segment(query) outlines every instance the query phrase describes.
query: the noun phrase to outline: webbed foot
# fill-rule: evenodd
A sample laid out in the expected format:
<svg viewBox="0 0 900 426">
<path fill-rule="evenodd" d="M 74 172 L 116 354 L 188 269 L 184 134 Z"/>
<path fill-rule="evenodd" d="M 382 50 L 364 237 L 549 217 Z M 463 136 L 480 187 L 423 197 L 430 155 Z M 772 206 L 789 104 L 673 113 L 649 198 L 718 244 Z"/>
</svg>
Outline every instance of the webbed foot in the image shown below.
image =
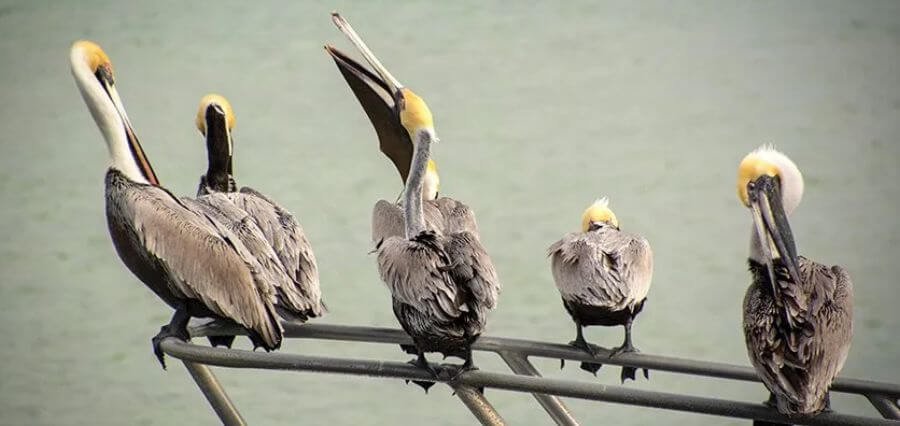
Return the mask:
<svg viewBox="0 0 900 426">
<path fill-rule="evenodd" d="M 419 353 L 417 358 L 409 361 L 408 363 L 417 367 L 422 368 L 429 372 L 432 377 L 437 378 L 438 374 L 434 369 L 427 361 L 427 360 L 422 353 Z M 435 382 L 429 381 L 411 380 L 415 384 L 423 388 L 423 389 L 427 395 L 429 389 L 435 384 Z M 411 381 L 409 380 L 404 381 L 408 383 Z"/>
<path fill-rule="evenodd" d="M 631 344 L 630 339 L 628 339 L 623 345 L 615 348 L 611 351 L 609 357 L 611 358 L 623 353 L 640 353 L 640 351 Z M 623 366 L 620 377 L 622 384 L 628 379 L 635 381 L 636 377 L 637 368 L 629 366 Z M 649 379 L 649 372 L 646 368 L 642 368 L 645 379 Z"/>
<path fill-rule="evenodd" d="M 153 351 L 159 362 L 165 371 L 166 366 L 163 352 L 160 345 L 163 339 L 169 337 L 173 337 L 186 342 L 190 339 L 186 329 L 182 327 L 173 327 L 170 325 L 165 325 L 160 328 L 159 333 L 151 339 Z"/>
<path fill-rule="evenodd" d="M 592 357 L 596 357 L 600 349 L 598 346 L 588 343 L 583 338 L 579 339 L 577 338 L 568 344 L 587 353 Z M 596 376 L 597 373 L 602 366 L 602 363 L 586 362 L 580 362 L 580 368 L 591 373 Z M 565 360 L 561 358 L 561 370 L 564 366 Z"/>
</svg>

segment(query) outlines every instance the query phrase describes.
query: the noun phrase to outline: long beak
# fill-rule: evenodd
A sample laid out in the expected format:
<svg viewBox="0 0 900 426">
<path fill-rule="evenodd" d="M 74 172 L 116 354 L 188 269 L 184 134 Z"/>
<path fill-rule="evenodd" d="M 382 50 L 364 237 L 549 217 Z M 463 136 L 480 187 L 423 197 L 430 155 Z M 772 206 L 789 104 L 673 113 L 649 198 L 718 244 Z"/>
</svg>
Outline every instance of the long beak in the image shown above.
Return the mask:
<svg viewBox="0 0 900 426">
<path fill-rule="evenodd" d="M 393 77 L 390 73 L 381 63 L 353 29 L 351 25 L 337 12 L 332 12 L 332 20 L 338 29 L 342 31 L 361 53 L 366 60 L 384 80 L 392 94 L 396 94 L 403 87 L 397 79 Z"/>
<path fill-rule="evenodd" d="M 99 78 L 100 81 L 111 100 L 124 125 L 126 135 L 128 139 L 131 151 L 140 169 L 144 176 L 150 184 L 158 186 L 159 182 L 157 177 L 151 165 L 144 152 L 140 143 L 133 130 L 133 128 L 114 85 L 111 78 Z"/>
<path fill-rule="evenodd" d="M 389 84 L 357 62 L 338 50 L 331 46 L 325 46 L 325 50 L 332 58 L 374 127 L 379 141 L 379 148 L 393 163 L 404 183 L 408 175 L 413 153 L 413 146 L 408 133 L 402 126 L 396 108 L 396 103 Z"/>
<path fill-rule="evenodd" d="M 226 113 L 222 107 L 216 104 L 210 104 L 207 108 L 205 113 L 206 129 L 206 139 L 208 155 L 208 169 L 207 176 L 217 173 L 222 173 L 233 174 L 233 141 L 227 125 Z"/>
<path fill-rule="evenodd" d="M 775 258 L 780 258 L 786 268 L 791 279 L 797 284 L 802 283 L 799 271 L 799 265 L 793 235 L 783 207 L 777 177 L 763 176 L 752 182 L 748 192 L 755 225 L 760 239 L 762 249 L 767 261 L 771 282 L 776 288 L 774 294 L 778 295 L 773 262 Z"/>
</svg>

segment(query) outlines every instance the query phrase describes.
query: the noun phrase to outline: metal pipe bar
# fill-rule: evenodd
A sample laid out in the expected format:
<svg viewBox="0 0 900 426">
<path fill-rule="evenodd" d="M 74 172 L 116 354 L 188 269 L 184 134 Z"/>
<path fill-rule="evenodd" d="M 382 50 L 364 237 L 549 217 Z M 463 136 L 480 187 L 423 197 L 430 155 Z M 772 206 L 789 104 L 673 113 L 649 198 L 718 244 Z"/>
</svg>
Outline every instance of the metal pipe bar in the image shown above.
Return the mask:
<svg viewBox="0 0 900 426">
<path fill-rule="evenodd" d="M 507 424 L 500 415 L 480 391 L 470 386 L 455 384 L 450 384 L 456 395 L 476 417 L 483 426 L 504 426 Z"/>
<path fill-rule="evenodd" d="M 556 396 L 537 393 L 531 393 L 534 397 L 557 425 L 562 426 L 579 426 L 579 424 L 572 414 L 568 407 Z M 524 356 L 511 352 L 504 351 L 498 353 L 499 355 L 515 374 L 537 377 L 543 377 L 538 371 Z"/>
<path fill-rule="evenodd" d="M 584 352 L 568 345 L 518 339 L 483 336 L 473 344 L 473 349 L 498 353 L 503 351 L 516 352 L 526 356 L 532 356 L 579 361 L 596 361 L 612 365 L 625 365 L 634 367 L 694 375 L 755 382 L 761 382 L 753 368 L 717 362 L 699 361 L 679 358 L 650 355 L 643 353 L 625 353 L 609 358 L 609 350 L 601 348 L 600 355 L 596 358 L 592 358 Z M 283 322 L 286 337 L 381 343 L 411 344 L 411 340 L 402 330 L 386 328 L 321 324 L 301 324 L 290 322 Z M 838 377 L 834 380 L 831 391 L 861 394 L 878 394 L 900 398 L 900 384 L 888 383 Z M 246 334 L 245 330 L 232 326 L 207 325 L 192 328 L 192 335 L 198 336 L 215 335 L 231 335 Z"/>
<path fill-rule="evenodd" d="M 567 397 L 611 402 L 656 408 L 785 423 L 829 426 L 844 425 L 872 425 L 897 426 L 896 421 L 832 413 L 825 413 L 812 417 L 788 417 L 762 404 L 712 398 L 689 396 L 660 392 L 639 390 L 593 383 L 493 373 L 477 370 L 463 373 L 454 379 L 454 384 L 465 385 L 472 387 L 488 387 L 513 391 L 550 394 Z M 257 368 L 281 370 L 309 371 L 446 382 L 453 377 L 457 370 L 440 366 L 433 366 L 438 373 L 436 378 L 424 370 L 405 363 L 355 359 L 317 357 L 283 353 L 260 353 L 241 350 L 215 348 L 195 345 L 172 338 L 165 338 L 160 345 L 164 352 L 179 359 L 232 368 Z"/>
<path fill-rule="evenodd" d="M 190 361 L 182 360 L 185 366 L 221 421 L 223 425 L 230 426 L 246 426 L 246 423 L 226 393 L 217 379 L 208 366 Z"/>
<path fill-rule="evenodd" d="M 900 407 L 898 407 L 898 401 L 881 395 L 867 394 L 866 397 L 885 419 L 889 419 L 900 420 Z"/>
</svg>

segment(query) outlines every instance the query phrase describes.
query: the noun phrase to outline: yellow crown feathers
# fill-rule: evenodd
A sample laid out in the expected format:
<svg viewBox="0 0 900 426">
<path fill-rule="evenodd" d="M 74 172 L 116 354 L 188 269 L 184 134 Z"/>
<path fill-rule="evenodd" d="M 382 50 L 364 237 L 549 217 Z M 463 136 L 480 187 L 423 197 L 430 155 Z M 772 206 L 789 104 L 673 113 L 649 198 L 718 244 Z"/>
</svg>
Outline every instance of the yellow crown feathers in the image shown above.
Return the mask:
<svg viewBox="0 0 900 426">
<path fill-rule="evenodd" d="M 747 187 L 750 182 L 764 175 L 775 177 L 780 175 L 779 167 L 769 159 L 772 153 L 778 153 L 773 146 L 763 146 L 746 155 L 741 162 L 738 169 L 737 189 L 737 193 L 740 200 L 744 205 L 749 207 L 749 197 Z"/>
<path fill-rule="evenodd" d="M 603 197 L 598 199 L 585 210 L 582 216 L 582 232 L 586 232 L 589 230 L 591 222 L 598 223 L 607 223 L 618 229 L 618 221 L 614 213 L 608 206 L 608 197 Z"/>
<path fill-rule="evenodd" d="M 210 105 L 214 104 L 219 106 L 224 110 L 226 117 L 226 125 L 229 130 L 232 130 L 236 123 L 236 119 L 232 108 L 229 101 L 223 96 L 216 94 L 208 94 L 201 99 L 198 110 L 195 122 L 198 129 L 203 135 L 206 135 L 206 111 Z"/>
<path fill-rule="evenodd" d="M 73 50 L 77 49 L 83 52 L 92 72 L 96 72 L 101 66 L 106 66 L 112 74 L 112 67 L 110 59 L 99 45 L 91 41 L 85 40 L 81 40 L 74 43 L 72 48 Z"/>
</svg>

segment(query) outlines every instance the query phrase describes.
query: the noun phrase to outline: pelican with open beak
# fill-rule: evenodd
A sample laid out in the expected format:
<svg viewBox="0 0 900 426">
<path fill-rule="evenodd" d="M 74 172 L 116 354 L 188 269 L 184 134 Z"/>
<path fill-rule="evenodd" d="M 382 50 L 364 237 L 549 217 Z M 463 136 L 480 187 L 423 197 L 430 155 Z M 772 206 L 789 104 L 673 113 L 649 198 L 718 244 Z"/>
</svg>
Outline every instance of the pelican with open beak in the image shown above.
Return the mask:
<svg viewBox="0 0 900 426">
<path fill-rule="evenodd" d="M 364 43 L 358 43 L 359 37 L 345 20 L 339 14 L 333 14 L 333 21 L 348 37 L 376 71 L 371 71 L 334 47 L 326 45 L 325 50 L 331 57 L 374 127 L 382 153 L 390 159 L 405 185 L 409 174 L 413 151 L 413 143 L 408 132 L 401 123 L 400 115 L 405 89 L 381 64 Z M 465 204 L 450 197 L 439 197 L 440 179 L 436 162 L 429 158 L 425 174 L 422 193 L 425 224 L 427 229 L 445 233 L 467 230 L 475 235 L 479 234 L 474 212 Z M 374 205 L 372 219 L 372 242 L 377 243 L 391 236 L 400 236 L 404 234 L 402 198 L 400 202 L 380 200 Z"/>
<path fill-rule="evenodd" d="M 188 206 L 161 186 L 136 136 L 117 92 L 112 64 L 100 46 L 90 41 L 77 41 L 70 49 L 71 70 L 81 94 L 106 142 L 111 162 L 106 174 L 105 183 L 106 216 L 110 235 L 118 255 L 127 268 L 175 311 L 171 321 L 152 339 L 154 352 L 164 368 L 164 359 L 159 344 L 165 336 L 189 340 L 186 327 L 190 317 L 208 317 L 232 320 L 247 329 L 254 344 L 269 350 L 280 347 L 283 334 L 275 309 L 275 288 L 259 273 L 260 267 L 257 261 L 233 234 L 220 223 Z"/>
<path fill-rule="evenodd" d="M 787 156 L 771 147 L 765 146 L 750 153 L 741 161 L 738 171 L 737 190 L 739 199 L 750 210 L 753 223 L 749 261 L 752 281 L 744 299 L 743 312 L 743 326 L 749 357 L 754 367 L 771 394 L 769 402 L 782 413 L 790 415 L 812 415 L 828 407 L 828 388 L 843 366 L 849 352 L 852 336 L 853 287 L 848 273 L 840 266 L 827 266 L 798 255 L 788 217 L 800 203 L 804 187 L 801 171 Z"/>
<path fill-rule="evenodd" d="M 429 228 L 424 212 L 423 197 L 432 144 L 437 141 L 432 114 L 425 101 L 411 90 L 402 86 L 381 64 L 341 15 L 333 14 L 333 21 L 352 42 L 381 77 L 379 86 L 389 94 L 394 106 L 388 107 L 384 98 L 379 101 L 386 118 L 382 125 L 397 125 L 411 147 L 411 155 L 400 162 L 398 168 L 405 181 L 402 206 L 402 234 L 385 236 L 376 246 L 379 274 L 391 293 L 395 317 L 412 339 L 413 346 L 402 345 L 403 350 L 418 356 L 411 363 L 435 374 L 425 358 L 425 353 L 437 352 L 462 358 L 466 361 L 458 368 L 460 373 L 474 367 L 471 345 L 485 329 L 488 313 L 496 307 L 500 285 L 491 259 L 475 234 L 469 229 Z M 416 382 L 427 390 L 431 382 Z M 372 73 L 367 73 L 371 81 L 377 80 Z"/>
</svg>

